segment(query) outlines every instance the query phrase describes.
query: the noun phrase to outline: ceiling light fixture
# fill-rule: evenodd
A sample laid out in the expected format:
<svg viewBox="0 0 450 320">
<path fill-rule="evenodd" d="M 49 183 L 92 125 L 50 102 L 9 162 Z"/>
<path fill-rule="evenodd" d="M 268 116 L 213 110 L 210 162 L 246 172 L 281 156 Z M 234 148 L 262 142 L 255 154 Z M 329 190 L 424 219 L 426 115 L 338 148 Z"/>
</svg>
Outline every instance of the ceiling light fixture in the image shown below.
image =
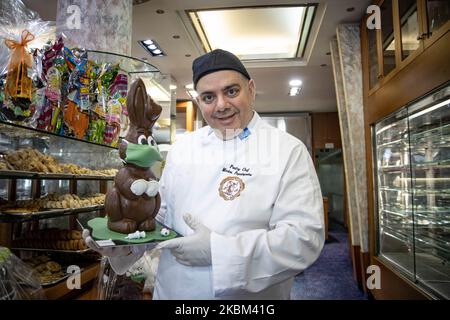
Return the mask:
<svg viewBox="0 0 450 320">
<path fill-rule="evenodd" d="M 137 42 L 148 52 L 153 56 L 164 56 L 166 55 L 156 42 L 153 40 L 147 39 L 149 40 L 141 40 Z"/>
<path fill-rule="evenodd" d="M 302 87 L 291 87 L 289 93 L 290 96 L 296 96 L 300 94 L 301 88 Z"/>
<path fill-rule="evenodd" d="M 234 8 L 216 9 L 187 10 L 186 13 L 206 52 L 219 48 L 232 52 L 242 60 L 298 59 L 304 56 L 305 51 L 317 8 L 317 4 L 300 4 L 298 5 L 254 6 Z"/>
<path fill-rule="evenodd" d="M 300 91 L 301 91 L 302 85 L 303 84 L 302 80 L 298 79 L 294 79 L 289 82 L 290 87 L 289 96 L 295 96 L 299 95 Z"/>
<path fill-rule="evenodd" d="M 295 80 L 291 80 L 289 83 L 290 86 L 293 87 L 300 87 L 302 85 L 302 81 L 298 79 L 293 79 Z"/>
</svg>

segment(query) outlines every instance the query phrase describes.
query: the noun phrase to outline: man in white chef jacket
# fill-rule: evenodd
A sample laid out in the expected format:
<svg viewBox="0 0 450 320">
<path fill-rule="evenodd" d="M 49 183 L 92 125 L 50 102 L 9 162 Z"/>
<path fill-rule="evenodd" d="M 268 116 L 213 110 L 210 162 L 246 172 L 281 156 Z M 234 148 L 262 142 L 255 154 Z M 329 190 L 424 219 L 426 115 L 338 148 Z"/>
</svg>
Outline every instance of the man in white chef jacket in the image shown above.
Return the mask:
<svg viewBox="0 0 450 320">
<path fill-rule="evenodd" d="M 296 138 L 263 122 L 253 108 L 255 97 L 255 84 L 239 59 L 228 51 L 215 50 L 196 59 L 193 63 L 193 83 L 198 94 L 197 103 L 208 126 L 185 135 L 174 143 L 168 155 L 165 168 L 160 182 L 161 206 L 157 219 L 184 236 L 160 243 L 158 247 L 162 250 L 155 283 L 154 299 L 289 299 L 294 276 L 306 269 L 318 258 L 324 243 L 323 205 L 320 187 L 312 161 L 304 144 Z M 110 257 L 111 266 L 124 270 L 143 253 L 137 251 L 126 257 L 120 256 Z"/>
</svg>

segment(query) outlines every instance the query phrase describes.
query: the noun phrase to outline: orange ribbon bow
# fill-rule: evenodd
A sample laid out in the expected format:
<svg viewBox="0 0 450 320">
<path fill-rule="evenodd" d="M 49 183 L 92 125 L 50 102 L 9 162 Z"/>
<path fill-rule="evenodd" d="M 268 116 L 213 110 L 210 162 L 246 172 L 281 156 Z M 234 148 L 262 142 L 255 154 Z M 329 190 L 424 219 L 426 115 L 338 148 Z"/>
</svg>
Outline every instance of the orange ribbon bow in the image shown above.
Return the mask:
<svg viewBox="0 0 450 320">
<path fill-rule="evenodd" d="M 28 68 L 31 68 L 33 64 L 32 55 L 26 51 L 27 45 L 36 37 L 27 30 L 23 30 L 21 36 L 21 40 L 20 42 L 10 39 L 6 39 L 5 43 L 8 48 L 12 49 L 11 57 L 8 66 L 8 73 L 6 83 L 6 89 L 5 96 L 9 95 L 14 98 L 19 97 L 32 99 L 31 98 L 32 81 L 28 76 Z"/>
</svg>

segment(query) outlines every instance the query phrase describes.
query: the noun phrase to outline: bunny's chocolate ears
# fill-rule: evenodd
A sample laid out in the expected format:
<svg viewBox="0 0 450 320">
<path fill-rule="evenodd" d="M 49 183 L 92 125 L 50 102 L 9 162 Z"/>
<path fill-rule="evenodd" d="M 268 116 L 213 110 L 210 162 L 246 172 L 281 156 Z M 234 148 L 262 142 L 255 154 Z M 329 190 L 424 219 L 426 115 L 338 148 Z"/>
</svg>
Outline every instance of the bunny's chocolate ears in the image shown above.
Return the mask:
<svg viewBox="0 0 450 320">
<path fill-rule="evenodd" d="M 131 124 L 138 127 L 147 128 L 151 128 L 159 117 L 162 111 L 162 107 L 155 103 L 147 93 L 145 85 L 141 78 L 139 78 L 133 82 L 127 96 L 127 107 L 129 119 Z"/>
</svg>

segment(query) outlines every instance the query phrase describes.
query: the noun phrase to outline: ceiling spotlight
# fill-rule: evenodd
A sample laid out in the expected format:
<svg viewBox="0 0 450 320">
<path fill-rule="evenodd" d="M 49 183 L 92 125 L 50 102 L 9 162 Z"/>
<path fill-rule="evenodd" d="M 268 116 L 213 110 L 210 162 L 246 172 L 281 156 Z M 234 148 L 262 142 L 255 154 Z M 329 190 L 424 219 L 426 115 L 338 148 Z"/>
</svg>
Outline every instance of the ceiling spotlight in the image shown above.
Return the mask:
<svg viewBox="0 0 450 320">
<path fill-rule="evenodd" d="M 289 95 L 291 96 L 295 96 L 299 95 L 300 91 L 301 91 L 301 87 L 291 87 L 290 90 Z"/>
<path fill-rule="evenodd" d="M 178 35 L 173 35 L 173 38 L 176 39 L 180 39 L 180 36 Z"/>
<path fill-rule="evenodd" d="M 148 39 L 149 40 L 141 40 L 137 42 L 149 53 L 154 57 L 157 56 L 164 56 L 166 55 L 156 42 L 156 41 Z"/>
<path fill-rule="evenodd" d="M 348 12 L 352 12 L 356 9 L 354 7 L 350 7 L 345 10 Z"/>
<path fill-rule="evenodd" d="M 174 90 L 178 88 L 177 87 L 176 85 L 171 85 L 169 86 L 170 90 Z"/>
<path fill-rule="evenodd" d="M 298 79 L 293 79 L 295 80 L 291 80 L 289 83 L 290 86 L 293 87 L 300 87 L 302 85 L 302 81 Z"/>
<path fill-rule="evenodd" d="M 159 9 L 155 11 L 157 12 L 155 13 L 160 14 L 164 14 L 165 11 L 161 9 Z"/>
<path fill-rule="evenodd" d="M 194 85 L 191 83 L 189 84 L 188 84 L 184 87 L 189 90 L 193 90 L 194 89 Z"/>
</svg>

